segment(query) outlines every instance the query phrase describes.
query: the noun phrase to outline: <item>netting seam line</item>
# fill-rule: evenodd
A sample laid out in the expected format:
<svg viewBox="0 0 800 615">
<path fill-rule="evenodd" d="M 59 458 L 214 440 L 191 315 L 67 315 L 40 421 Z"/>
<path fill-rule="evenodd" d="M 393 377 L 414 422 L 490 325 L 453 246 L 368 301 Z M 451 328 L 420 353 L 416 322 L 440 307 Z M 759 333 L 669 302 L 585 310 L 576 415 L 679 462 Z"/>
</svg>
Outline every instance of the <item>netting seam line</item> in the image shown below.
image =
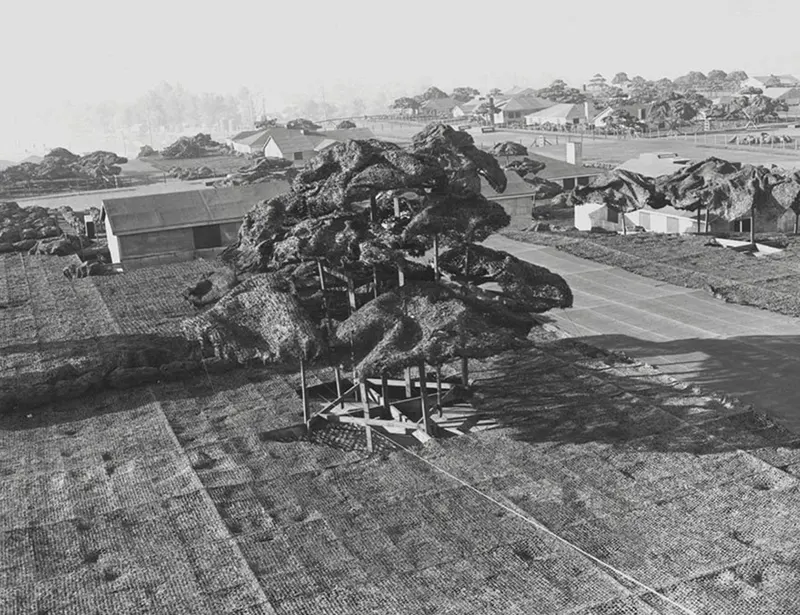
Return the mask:
<svg viewBox="0 0 800 615">
<path fill-rule="evenodd" d="M 467 482 L 419 455 L 410 449 L 392 440 L 383 434 L 376 431 L 375 433 L 393 445 L 426 464 L 487 500 L 509 512 L 597 564 L 611 571 L 629 582 L 654 595 L 688 615 L 699 615 L 693 611 L 668 597 L 651 587 L 593 555 L 554 532 L 530 515 L 525 515 L 490 496 Z"/>
</svg>

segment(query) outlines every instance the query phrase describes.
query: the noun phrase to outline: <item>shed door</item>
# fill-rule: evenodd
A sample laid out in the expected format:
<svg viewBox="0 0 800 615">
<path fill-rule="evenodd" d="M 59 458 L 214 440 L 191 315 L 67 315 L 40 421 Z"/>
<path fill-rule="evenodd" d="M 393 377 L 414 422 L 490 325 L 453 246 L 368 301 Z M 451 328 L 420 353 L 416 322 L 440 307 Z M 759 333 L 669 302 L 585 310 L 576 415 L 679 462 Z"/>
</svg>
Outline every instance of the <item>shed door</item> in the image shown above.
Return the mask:
<svg viewBox="0 0 800 615">
<path fill-rule="evenodd" d="M 193 236 L 195 249 L 203 249 L 214 248 L 222 246 L 221 232 L 220 225 L 208 225 L 208 226 L 193 227 Z"/>
<path fill-rule="evenodd" d="M 676 234 L 680 232 L 679 221 L 677 217 L 667 216 L 666 219 L 666 227 L 667 233 L 672 233 Z"/>
<path fill-rule="evenodd" d="M 649 212 L 639 212 L 639 225 L 647 230 L 651 230 L 651 216 Z"/>
</svg>

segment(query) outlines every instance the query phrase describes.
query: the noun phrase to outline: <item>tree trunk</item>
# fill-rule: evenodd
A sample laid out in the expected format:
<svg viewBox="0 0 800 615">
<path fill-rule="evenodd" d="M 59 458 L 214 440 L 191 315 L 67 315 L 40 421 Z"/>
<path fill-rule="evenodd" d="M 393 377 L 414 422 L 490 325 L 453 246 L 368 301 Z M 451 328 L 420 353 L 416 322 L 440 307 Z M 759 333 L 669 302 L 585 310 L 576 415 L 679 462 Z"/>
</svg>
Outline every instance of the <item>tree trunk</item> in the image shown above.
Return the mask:
<svg viewBox="0 0 800 615">
<path fill-rule="evenodd" d="M 468 242 L 465 247 L 465 254 L 464 271 L 464 275 L 467 279 L 469 277 L 470 261 L 470 245 Z"/>
<path fill-rule="evenodd" d="M 710 208 L 706 207 L 705 212 L 705 234 L 708 235 L 709 233 L 709 209 Z"/>
<path fill-rule="evenodd" d="M 698 207 L 696 216 L 697 222 L 696 220 L 697 228 L 697 234 L 701 234 L 701 207 Z"/>
</svg>

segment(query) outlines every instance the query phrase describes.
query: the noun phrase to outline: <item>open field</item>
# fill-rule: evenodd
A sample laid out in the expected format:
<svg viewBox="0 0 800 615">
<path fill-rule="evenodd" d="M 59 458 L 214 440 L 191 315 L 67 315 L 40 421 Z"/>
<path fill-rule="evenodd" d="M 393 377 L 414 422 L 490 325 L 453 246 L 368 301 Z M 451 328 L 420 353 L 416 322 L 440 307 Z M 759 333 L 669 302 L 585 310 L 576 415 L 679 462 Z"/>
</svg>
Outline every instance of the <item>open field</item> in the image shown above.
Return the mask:
<svg viewBox="0 0 800 615">
<path fill-rule="evenodd" d="M 711 237 L 691 235 L 633 234 L 627 236 L 570 231 L 562 233 L 513 231 L 503 233 L 519 241 L 552 246 L 579 257 L 618 267 L 637 274 L 684 287 L 704 289 L 727 301 L 752 306 L 800 318 L 800 241 L 792 235 L 784 238 L 787 244 L 784 252 L 766 257 L 756 258 L 714 245 Z"/>
<path fill-rule="evenodd" d="M 418 451 L 421 459 L 387 445 L 370 457 L 363 452 L 360 432 L 339 429 L 319 431 L 312 442 L 282 438 L 277 429 L 296 423 L 301 415 L 296 379 L 264 370 L 240 370 L 231 374 L 106 394 L 10 417 L 1 428 L 0 612 L 17 613 L 343 613 L 471 613 L 676 614 L 679 610 L 530 524 L 533 518 L 577 546 L 698 613 L 790 613 L 800 607 L 800 546 L 794 524 L 800 509 L 800 446 L 795 438 L 743 407 L 727 405 L 693 390 L 678 390 L 653 371 L 576 345 L 541 336 L 536 350 L 504 355 L 476 366 L 479 409 L 499 423 L 496 430 L 433 443 Z"/>
<path fill-rule="evenodd" d="M 718 147 L 714 147 L 714 135 L 707 136 L 704 143 L 702 135 L 696 139 L 692 136 L 678 138 L 636 139 L 592 139 L 588 137 L 583 140 L 583 156 L 586 161 L 620 164 L 643 153 L 669 151 L 693 159 L 702 159 L 714 156 L 724 159 L 746 163 L 766 165 L 774 164 L 787 168 L 800 168 L 800 151 L 763 148 L 736 149 L 725 147 L 723 135 L 715 136 Z M 566 137 L 576 138 L 566 133 L 543 133 L 553 145 L 538 147 L 533 146 L 539 134 L 523 130 L 499 130 L 493 133 L 470 132 L 478 146 L 490 147 L 500 142 L 511 141 L 522 143 L 533 152 L 560 159 L 564 158 Z M 398 123 L 386 121 L 368 124 L 378 138 L 390 137 L 410 140 L 411 136 L 422 130 L 423 126 L 409 123 Z M 785 130 L 778 129 L 778 134 L 791 134 Z"/>
</svg>

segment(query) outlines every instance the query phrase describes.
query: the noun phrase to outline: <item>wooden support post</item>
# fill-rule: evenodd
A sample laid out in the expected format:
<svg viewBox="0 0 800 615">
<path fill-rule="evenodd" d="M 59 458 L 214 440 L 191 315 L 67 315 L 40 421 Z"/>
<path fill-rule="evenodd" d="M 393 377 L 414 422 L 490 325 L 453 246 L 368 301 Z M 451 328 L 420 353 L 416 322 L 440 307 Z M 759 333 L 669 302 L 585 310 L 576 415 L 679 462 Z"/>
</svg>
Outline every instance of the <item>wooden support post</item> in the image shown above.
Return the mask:
<svg viewBox="0 0 800 615">
<path fill-rule="evenodd" d="M 350 314 L 354 313 L 357 309 L 357 305 L 354 284 L 351 278 L 348 277 L 347 282 L 348 305 L 349 305 Z"/>
<path fill-rule="evenodd" d="M 436 378 L 437 400 L 437 404 L 439 417 L 442 417 L 443 413 L 442 402 L 442 383 L 441 366 L 436 364 Z"/>
<path fill-rule="evenodd" d="M 302 395 L 301 393 L 302 401 L 303 419 L 307 433 L 310 433 L 310 413 L 307 392 L 307 386 L 304 362 L 301 357 L 300 364 L 300 375 Z"/>
<path fill-rule="evenodd" d="M 462 384 L 465 388 L 469 386 L 469 380 L 468 357 L 461 357 L 461 366 Z"/>
<path fill-rule="evenodd" d="M 402 265 L 403 264 L 398 264 L 398 285 L 402 288 L 405 284 L 405 276 L 404 269 Z"/>
<path fill-rule="evenodd" d="M 435 276 L 435 280 L 440 281 L 439 259 L 439 242 L 438 233 L 434 234 L 433 245 L 433 249 L 434 253 L 433 256 L 433 260 Z"/>
<path fill-rule="evenodd" d="M 697 220 L 697 233 L 700 234 L 701 232 L 701 208 L 699 205 L 698 207 L 696 216 Z"/>
<path fill-rule="evenodd" d="M 390 404 L 388 392 L 388 379 L 386 373 L 382 371 L 381 378 L 381 395 L 383 402 L 383 406 L 388 413 L 390 409 Z"/>
<path fill-rule="evenodd" d="M 750 243 L 754 245 L 755 243 L 755 224 L 756 220 L 755 213 L 755 206 L 754 204 L 751 212 L 750 223 L 751 221 L 750 230 Z"/>
<path fill-rule="evenodd" d="M 360 394 L 362 399 L 364 420 L 369 421 L 370 417 L 369 402 L 369 398 L 367 394 L 367 386 L 366 377 L 362 376 L 360 380 Z M 367 448 L 368 452 L 372 453 L 374 449 L 372 435 L 372 427 L 367 423 L 365 427 Z"/>
<path fill-rule="evenodd" d="M 340 369 L 337 365 L 334 369 L 335 384 L 336 384 L 337 399 L 342 397 L 341 374 Z M 342 399 L 341 403 L 341 407 L 344 408 L 344 402 Z"/>
<path fill-rule="evenodd" d="M 426 384 L 425 364 L 423 360 L 419 364 L 420 397 L 420 403 L 423 425 L 424 430 L 426 434 L 431 435 L 427 405 L 427 388 Z"/>
<path fill-rule="evenodd" d="M 373 292 L 374 298 L 377 298 L 379 294 L 378 286 L 378 282 L 377 269 L 375 265 L 372 266 L 373 288 Z"/>
<path fill-rule="evenodd" d="M 705 212 L 705 234 L 708 235 L 709 233 L 709 209 L 710 208 L 706 207 Z"/>
<path fill-rule="evenodd" d="M 407 398 L 411 398 L 413 394 L 412 388 L 411 373 L 411 367 L 406 367 L 404 371 L 405 389 L 405 393 Z"/>
<path fill-rule="evenodd" d="M 374 223 L 377 221 L 377 212 L 376 197 L 374 194 L 370 196 L 370 221 Z"/>
<path fill-rule="evenodd" d="M 796 213 L 794 225 L 794 234 L 797 236 L 800 225 L 800 213 Z"/>
</svg>

